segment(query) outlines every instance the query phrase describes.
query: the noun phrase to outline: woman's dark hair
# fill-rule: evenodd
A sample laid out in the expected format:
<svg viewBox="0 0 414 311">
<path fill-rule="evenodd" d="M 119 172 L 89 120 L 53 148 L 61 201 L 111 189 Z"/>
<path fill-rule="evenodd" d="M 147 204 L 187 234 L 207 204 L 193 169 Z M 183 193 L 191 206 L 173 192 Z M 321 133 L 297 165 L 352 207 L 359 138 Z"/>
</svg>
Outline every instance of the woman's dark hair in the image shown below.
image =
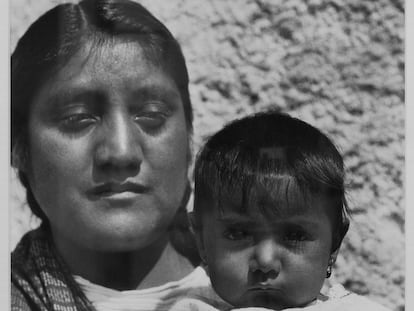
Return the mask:
<svg viewBox="0 0 414 311">
<path fill-rule="evenodd" d="M 164 25 L 140 4 L 129 0 L 84 0 L 77 4 L 68 3 L 58 5 L 47 12 L 32 24 L 19 41 L 11 57 L 11 137 L 12 165 L 18 169 L 19 178 L 26 189 L 27 201 L 31 211 L 44 222 L 48 221 L 35 199 L 23 169 L 28 163 L 29 155 L 28 132 L 28 123 L 31 104 L 36 93 L 49 78 L 66 64 L 77 51 L 88 42 L 95 43 L 92 48 L 99 48 L 101 43 L 115 39 L 134 41 L 138 42 L 143 50 L 148 62 L 162 66 L 171 76 L 179 90 L 183 104 L 186 123 L 189 134 L 191 136 L 193 115 L 188 89 L 189 79 L 185 60 L 178 42 Z M 181 229 L 185 226 L 185 201 L 177 214 L 176 219 Z"/>
<path fill-rule="evenodd" d="M 269 111 L 260 113 L 232 122 L 210 138 L 198 155 L 195 166 L 194 220 L 197 231 L 202 226 L 202 217 L 216 208 L 222 211 L 226 207 L 220 202 L 229 197 L 238 207 L 240 213 L 248 213 L 256 208 L 267 217 L 271 217 L 288 209 L 302 208 L 308 206 L 311 198 L 318 194 L 328 199 L 334 215 L 332 251 L 338 249 L 349 226 L 347 202 L 345 196 L 343 158 L 329 138 L 317 129 L 300 120 L 278 112 Z"/>
</svg>

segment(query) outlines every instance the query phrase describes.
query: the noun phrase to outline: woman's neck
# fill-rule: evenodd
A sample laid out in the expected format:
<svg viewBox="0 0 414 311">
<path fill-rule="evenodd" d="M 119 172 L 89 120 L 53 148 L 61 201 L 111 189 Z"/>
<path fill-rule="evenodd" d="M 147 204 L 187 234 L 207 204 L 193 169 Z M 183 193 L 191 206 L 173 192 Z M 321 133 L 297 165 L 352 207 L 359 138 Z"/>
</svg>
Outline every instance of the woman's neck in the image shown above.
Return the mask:
<svg viewBox="0 0 414 311">
<path fill-rule="evenodd" d="M 55 243 L 57 250 L 74 275 L 78 275 L 88 280 L 93 283 L 106 287 L 119 290 L 143 289 L 158 286 L 172 281 L 176 281 L 188 275 L 194 268 L 187 258 L 178 253 L 171 244 L 167 237 L 162 237 L 147 247 L 136 251 L 124 252 L 102 252 L 91 250 L 80 249 L 66 244 L 63 248 L 61 243 Z"/>
</svg>

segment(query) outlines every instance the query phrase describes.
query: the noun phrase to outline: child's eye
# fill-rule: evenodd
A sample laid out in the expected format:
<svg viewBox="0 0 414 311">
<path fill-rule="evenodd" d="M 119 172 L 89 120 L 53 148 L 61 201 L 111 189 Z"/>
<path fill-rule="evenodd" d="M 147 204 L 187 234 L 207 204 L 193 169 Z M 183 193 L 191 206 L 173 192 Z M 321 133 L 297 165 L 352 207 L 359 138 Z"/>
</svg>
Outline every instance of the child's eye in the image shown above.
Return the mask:
<svg viewBox="0 0 414 311">
<path fill-rule="evenodd" d="M 60 122 L 61 125 L 64 130 L 73 132 L 80 131 L 86 128 L 92 124 L 96 121 L 96 117 L 90 114 L 86 113 L 75 113 L 63 117 Z"/>
<path fill-rule="evenodd" d="M 307 233 L 302 230 L 294 230 L 286 232 L 284 239 L 288 242 L 302 242 L 307 240 L 308 238 Z"/>
<path fill-rule="evenodd" d="M 251 238 L 251 234 L 246 230 L 239 228 L 229 228 L 225 230 L 224 234 L 223 234 L 226 239 L 235 241 L 238 240 L 246 240 Z"/>
</svg>

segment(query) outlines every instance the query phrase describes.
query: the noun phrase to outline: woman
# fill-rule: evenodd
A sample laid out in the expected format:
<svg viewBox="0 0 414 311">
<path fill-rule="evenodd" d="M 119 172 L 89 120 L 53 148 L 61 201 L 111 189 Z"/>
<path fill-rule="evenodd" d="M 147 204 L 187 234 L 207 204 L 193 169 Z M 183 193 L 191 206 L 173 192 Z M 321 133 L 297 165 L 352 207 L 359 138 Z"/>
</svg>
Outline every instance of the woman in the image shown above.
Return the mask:
<svg viewBox="0 0 414 311">
<path fill-rule="evenodd" d="M 12 56 L 12 164 L 18 171 L 19 177 L 27 192 L 27 201 L 34 214 L 42 219 L 41 227 L 25 235 L 12 254 L 12 310 L 101 310 L 112 307 L 125 310 L 132 305 L 134 310 L 169 310 L 184 294 L 215 302 L 216 296 L 210 291 L 208 279 L 202 270 L 193 266 L 199 262 L 188 231 L 185 208 L 188 197 L 187 169 L 191 157 L 189 143 L 192 130 L 192 111 L 188 90 L 188 76 L 185 62 L 178 43 L 166 28 L 142 6 L 128 0 L 84 0 L 77 4 L 61 4 L 50 10 L 33 24 L 20 40 Z M 131 290 L 127 299 L 121 295 L 124 290 Z"/>
</svg>

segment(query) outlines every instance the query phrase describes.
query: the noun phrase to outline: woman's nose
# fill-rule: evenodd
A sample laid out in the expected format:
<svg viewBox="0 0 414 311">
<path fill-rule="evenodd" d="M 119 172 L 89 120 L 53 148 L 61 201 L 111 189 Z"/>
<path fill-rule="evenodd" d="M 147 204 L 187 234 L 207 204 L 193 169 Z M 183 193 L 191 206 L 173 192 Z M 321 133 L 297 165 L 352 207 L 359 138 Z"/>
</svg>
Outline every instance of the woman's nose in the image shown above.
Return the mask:
<svg viewBox="0 0 414 311">
<path fill-rule="evenodd" d="M 251 272 L 255 273 L 259 272 L 259 273 L 268 275 L 268 277 L 273 278 L 279 274 L 280 270 L 280 247 L 277 242 L 274 238 L 269 237 L 261 240 L 255 245 L 253 257 L 250 263 L 250 268 Z"/>
<path fill-rule="evenodd" d="M 132 119 L 120 113 L 106 121 L 102 127 L 101 136 L 96 150 L 96 154 L 95 158 L 96 164 L 99 168 L 107 173 L 111 173 L 116 175 L 123 179 L 127 177 L 136 175 L 139 171 L 143 156 L 141 145 L 141 134 Z"/>
</svg>

